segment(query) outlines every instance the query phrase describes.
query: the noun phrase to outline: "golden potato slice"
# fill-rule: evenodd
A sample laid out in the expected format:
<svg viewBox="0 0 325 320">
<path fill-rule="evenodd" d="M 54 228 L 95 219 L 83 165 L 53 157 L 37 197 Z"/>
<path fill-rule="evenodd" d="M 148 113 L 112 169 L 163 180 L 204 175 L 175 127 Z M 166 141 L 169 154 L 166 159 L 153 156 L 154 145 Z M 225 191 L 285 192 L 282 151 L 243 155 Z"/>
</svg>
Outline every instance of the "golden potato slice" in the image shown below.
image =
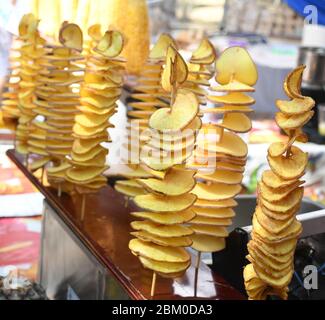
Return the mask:
<svg viewBox="0 0 325 320">
<path fill-rule="evenodd" d="M 108 166 L 107 166 L 96 168 L 92 167 L 85 169 L 86 168 L 79 169 L 81 168 L 71 168 L 66 171 L 66 174 L 68 178 L 77 182 L 79 181 L 81 182 L 85 182 L 90 180 L 96 177 L 101 175 L 103 172 L 107 170 Z"/>
<path fill-rule="evenodd" d="M 205 225 L 224 226 L 228 226 L 232 224 L 232 220 L 227 218 L 220 218 L 210 217 L 196 216 L 195 218 L 190 221 L 191 225 Z"/>
<path fill-rule="evenodd" d="M 226 84 L 217 86 L 215 87 L 211 87 L 212 92 L 213 91 L 220 92 L 254 92 L 255 90 L 255 88 L 244 83 L 239 82 L 239 81 L 234 80 Z"/>
<path fill-rule="evenodd" d="M 157 224 L 151 221 L 134 221 L 132 222 L 131 223 L 131 227 L 136 230 L 139 231 L 145 231 L 154 235 L 161 237 L 169 238 L 170 237 L 179 237 L 188 236 L 192 234 L 192 230 L 184 226 L 180 225 L 165 225 Z"/>
<path fill-rule="evenodd" d="M 102 136 L 104 130 L 105 132 L 107 128 L 112 127 L 114 126 L 108 122 L 109 123 L 105 123 L 99 126 L 93 127 L 85 127 L 79 124 L 80 123 L 75 123 L 73 127 L 73 131 L 74 135 L 81 138 L 85 137 L 86 138 L 92 137 L 93 138 L 100 136 Z"/>
<path fill-rule="evenodd" d="M 83 37 L 82 32 L 78 25 L 70 23 L 63 23 L 59 33 L 59 40 L 61 44 L 68 48 L 80 51 L 80 53 L 83 49 Z"/>
<path fill-rule="evenodd" d="M 118 31 L 114 30 L 110 30 L 105 32 L 105 33 L 99 41 L 95 49 L 94 50 L 99 53 L 106 57 L 113 58 L 119 55 L 122 51 L 124 43 L 124 40 L 122 34 Z"/>
<path fill-rule="evenodd" d="M 184 128 L 193 121 L 199 111 L 199 105 L 197 100 L 194 94 L 189 92 L 182 91 L 177 94 L 175 102 L 171 108 L 163 108 L 156 111 L 151 117 L 149 121 L 149 126 L 153 129 L 166 132 L 170 131 L 179 130 Z"/>
<path fill-rule="evenodd" d="M 286 180 L 283 179 L 277 175 L 272 171 L 270 170 L 266 170 L 268 171 L 264 171 L 262 175 L 262 180 L 264 184 L 271 188 L 275 189 L 288 187 L 296 183 L 298 179 Z M 302 184 L 305 181 L 301 181 Z"/>
<path fill-rule="evenodd" d="M 217 124 L 217 125 L 234 132 L 241 133 L 245 133 L 251 130 L 252 126 L 251 121 L 245 114 L 241 113 L 234 113 L 228 112 L 230 113 L 225 113 L 225 114 L 221 123 Z"/>
<path fill-rule="evenodd" d="M 255 65 L 248 52 L 243 48 L 236 46 L 226 49 L 217 60 L 216 65 L 216 81 L 221 84 L 224 85 L 234 80 L 245 84 L 250 86 L 254 85 L 257 81 L 257 70 Z"/>
<path fill-rule="evenodd" d="M 255 99 L 241 92 L 231 92 L 231 93 L 224 95 L 215 96 L 209 95 L 207 97 L 208 100 L 216 104 L 235 105 L 242 106 L 246 106 L 251 105 L 255 103 Z"/>
<path fill-rule="evenodd" d="M 302 114 L 292 115 L 287 115 L 283 113 L 280 112 L 276 113 L 276 115 L 275 119 L 279 127 L 285 130 L 294 129 L 296 129 L 303 126 L 311 119 L 314 114 L 314 111 L 309 111 L 307 112 Z"/>
<path fill-rule="evenodd" d="M 198 150 L 205 150 L 209 152 L 220 153 L 236 157 L 247 157 L 248 149 L 246 144 L 240 137 L 235 134 L 231 132 L 224 132 L 223 136 L 221 141 L 217 143 L 215 141 L 207 140 L 198 143 Z"/>
<path fill-rule="evenodd" d="M 227 229 L 224 227 L 208 225 L 191 225 L 191 229 L 196 233 L 194 234 L 203 235 L 208 235 L 216 237 L 227 237 L 228 235 Z"/>
<path fill-rule="evenodd" d="M 136 205 L 143 209 L 150 211 L 159 212 L 172 212 L 183 211 L 191 207 L 194 202 L 196 201 L 197 197 L 193 194 L 189 193 L 184 195 L 172 197 L 170 196 L 165 196 L 161 197 L 153 194 L 143 195 L 135 197 L 134 201 Z"/>
<path fill-rule="evenodd" d="M 177 263 L 188 262 L 190 261 L 190 256 L 188 252 L 183 248 L 164 247 L 151 243 L 142 241 L 138 239 L 132 239 L 129 243 L 129 249 L 136 254 L 146 258 L 151 259 L 157 261 Z"/>
<path fill-rule="evenodd" d="M 191 209 L 187 210 L 178 212 L 161 212 L 163 213 L 157 212 L 132 212 L 131 215 L 136 216 L 134 217 L 145 219 L 160 224 L 168 225 L 175 224 L 180 224 L 191 221 L 196 215 L 195 214 Z"/>
<path fill-rule="evenodd" d="M 29 168 L 30 168 L 31 171 L 34 171 L 44 166 L 50 161 L 50 157 L 46 156 L 42 157 L 32 162 L 32 163 Z"/>
<path fill-rule="evenodd" d="M 284 198 L 279 201 L 273 203 L 269 202 L 263 198 L 259 198 L 260 201 L 263 206 L 272 211 L 281 212 L 286 212 L 297 206 L 300 202 L 303 196 L 303 189 L 304 188 L 300 187 L 290 193 Z"/>
<path fill-rule="evenodd" d="M 197 199 L 193 208 L 193 209 L 198 208 L 209 208 L 213 209 L 218 208 L 232 208 L 238 205 L 238 204 L 234 199 L 230 199 L 214 201 L 199 199 Z"/>
<path fill-rule="evenodd" d="M 190 261 L 186 262 L 178 263 L 165 262 L 161 261 L 157 261 L 140 256 L 140 258 L 139 256 L 140 261 L 145 268 L 152 270 L 156 272 L 166 274 L 170 274 L 172 275 L 176 273 L 185 272 L 186 270 L 190 265 Z"/>
<path fill-rule="evenodd" d="M 302 182 L 298 180 L 297 182 L 287 187 L 281 188 L 276 189 L 270 188 L 262 182 L 259 182 L 258 187 L 260 195 L 260 196 L 266 200 L 271 203 L 277 202 L 281 200 L 287 196 L 293 191 L 297 188 L 298 188 L 301 183 Z"/>
<path fill-rule="evenodd" d="M 216 183 L 222 183 L 232 185 L 240 184 L 241 183 L 243 178 L 243 174 L 239 172 L 237 172 L 226 170 L 220 169 L 210 174 L 203 174 L 199 172 L 194 176 L 197 178 L 202 179 L 206 181 L 210 181 Z"/>
<path fill-rule="evenodd" d="M 86 153 L 80 154 L 74 153 L 72 150 L 71 155 L 72 160 L 80 162 L 85 162 L 89 161 L 93 158 L 100 154 L 105 155 L 105 157 L 108 153 L 108 150 L 99 145 L 98 145 Z"/>
<path fill-rule="evenodd" d="M 276 100 L 276 105 L 280 111 L 287 115 L 297 115 L 305 113 L 309 111 L 315 106 L 315 102 L 312 98 L 308 97 L 303 97 L 305 98 L 301 99 L 296 98 L 290 101 L 282 100 Z"/>
<path fill-rule="evenodd" d="M 288 96 L 295 98 L 303 98 L 305 97 L 301 95 L 301 85 L 303 72 L 306 66 L 302 65 L 296 67 L 293 71 L 289 73 L 285 80 L 286 88 L 288 91 L 290 95 Z"/>
<path fill-rule="evenodd" d="M 183 170 L 171 168 L 166 174 L 163 180 L 156 179 L 152 178 L 146 179 L 138 179 L 137 181 L 143 186 L 150 192 L 172 196 L 178 196 L 190 192 L 194 187 L 196 182 L 193 177 L 195 172 L 187 170 Z"/>
<path fill-rule="evenodd" d="M 149 59 L 151 59 L 164 60 L 167 54 L 167 51 L 168 47 L 172 45 L 173 47 L 177 48 L 174 40 L 169 34 L 163 33 L 159 36 L 159 37 L 157 41 L 150 51 L 149 55 Z"/>
<path fill-rule="evenodd" d="M 168 92 L 171 92 L 173 85 L 177 86 L 182 83 L 186 81 L 188 74 L 187 64 L 182 57 L 174 47 L 170 45 L 167 50 L 166 59 L 166 64 L 161 77 L 161 84 L 163 89 Z"/>
<path fill-rule="evenodd" d="M 168 237 L 168 238 L 155 235 L 152 234 L 146 231 L 138 231 L 136 232 L 131 232 L 131 236 L 132 235 L 143 241 L 147 242 L 151 242 L 158 245 L 162 246 L 173 247 L 186 247 L 191 245 L 192 244 L 192 240 L 187 236 L 177 237 Z"/>
<path fill-rule="evenodd" d="M 233 209 L 229 208 L 206 208 L 194 207 L 190 209 L 194 212 L 195 212 L 198 217 L 218 218 L 221 219 L 227 219 L 231 218 L 235 216 L 235 213 Z"/>
<path fill-rule="evenodd" d="M 282 232 L 285 232 L 285 229 L 289 228 L 295 218 L 294 216 L 285 221 L 273 220 L 275 219 L 270 218 L 266 215 L 264 213 L 262 209 L 258 206 L 257 207 L 255 211 L 256 218 L 261 226 L 270 233 L 273 233 L 278 234 Z"/>
<path fill-rule="evenodd" d="M 221 237 L 217 237 L 208 235 L 199 234 L 195 234 L 191 236 L 191 238 L 193 242 L 191 246 L 194 249 L 200 252 L 215 252 L 223 250 L 225 247 L 225 239 Z"/>
<path fill-rule="evenodd" d="M 116 183 L 114 186 L 114 189 L 119 192 L 129 197 L 131 197 L 133 198 L 137 196 L 146 194 L 146 191 L 142 188 L 120 184 Z"/>
<path fill-rule="evenodd" d="M 228 185 L 220 183 L 217 183 L 210 185 L 205 184 L 201 183 L 197 183 L 192 192 L 194 194 L 200 199 L 202 200 L 217 201 L 229 199 L 233 198 L 235 195 L 239 194 L 242 188 L 240 184 L 234 185 Z"/>
<path fill-rule="evenodd" d="M 258 234 L 265 242 L 272 243 L 283 242 L 284 240 L 295 239 L 299 236 L 302 230 L 302 227 L 300 222 L 296 220 L 286 229 L 283 231 L 277 234 L 271 233 L 269 232 L 260 225 L 255 215 L 253 217 L 253 223 L 254 233 Z"/>
<path fill-rule="evenodd" d="M 205 60 L 210 57 L 213 56 L 209 61 L 212 61 L 205 64 L 209 64 L 213 63 L 216 57 L 216 53 L 215 49 L 213 45 L 207 38 L 203 38 L 200 43 L 199 46 L 193 53 L 190 61 L 193 62 L 195 60 Z"/>
<path fill-rule="evenodd" d="M 106 137 L 102 137 L 91 139 L 84 140 L 76 139 L 73 143 L 72 149 L 73 153 L 78 154 L 83 154 L 87 153 L 92 149 L 99 146 L 101 142 L 103 142 L 107 140 L 108 136 L 106 134 Z"/>
<path fill-rule="evenodd" d="M 298 147 L 292 146 L 291 150 L 291 154 L 288 158 L 284 156 L 276 157 L 267 156 L 268 162 L 273 172 L 277 175 L 284 180 L 289 180 L 298 179 L 303 176 L 308 162 L 308 154 L 303 152 Z"/>
<path fill-rule="evenodd" d="M 289 219 L 299 211 L 300 207 L 300 203 L 299 203 L 291 209 L 285 212 L 280 212 L 272 211 L 267 208 L 261 204 L 262 205 L 260 205 L 265 215 L 275 220 L 284 221 L 288 220 Z"/>
</svg>

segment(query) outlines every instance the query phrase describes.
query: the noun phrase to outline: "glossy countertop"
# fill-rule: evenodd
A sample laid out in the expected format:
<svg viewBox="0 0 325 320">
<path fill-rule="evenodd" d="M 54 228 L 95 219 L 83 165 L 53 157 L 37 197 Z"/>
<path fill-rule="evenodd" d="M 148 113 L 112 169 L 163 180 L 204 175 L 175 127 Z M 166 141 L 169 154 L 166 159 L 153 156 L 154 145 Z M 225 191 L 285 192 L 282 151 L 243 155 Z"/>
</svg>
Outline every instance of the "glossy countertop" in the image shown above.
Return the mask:
<svg viewBox="0 0 325 320">
<path fill-rule="evenodd" d="M 130 223 L 132 219 L 130 212 L 138 210 L 132 201 L 126 202 L 125 198 L 108 185 L 96 194 L 87 195 L 85 214 L 81 220 L 81 195 L 71 196 L 67 194 L 58 197 L 56 190 L 49 187 L 44 187 L 36 177 L 29 171 L 23 163 L 23 157 L 13 150 L 8 150 L 7 155 L 46 198 L 48 202 L 64 222 L 88 249 L 108 270 L 117 280 L 131 299 L 150 299 L 150 292 L 152 276 L 152 271 L 144 269 L 137 258 L 128 250 L 128 243 L 130 239 Z M 174 280 L 157 277 L 155 299 L 211 299 L 215 300 L 244 299 L 242 295 L 217 274 L 202 262 L 198 271 L 197 281 L 195 281 L 195 257 L 193 257 L 191 266 L 187 271 L 183 278 Z"/>
</svg>

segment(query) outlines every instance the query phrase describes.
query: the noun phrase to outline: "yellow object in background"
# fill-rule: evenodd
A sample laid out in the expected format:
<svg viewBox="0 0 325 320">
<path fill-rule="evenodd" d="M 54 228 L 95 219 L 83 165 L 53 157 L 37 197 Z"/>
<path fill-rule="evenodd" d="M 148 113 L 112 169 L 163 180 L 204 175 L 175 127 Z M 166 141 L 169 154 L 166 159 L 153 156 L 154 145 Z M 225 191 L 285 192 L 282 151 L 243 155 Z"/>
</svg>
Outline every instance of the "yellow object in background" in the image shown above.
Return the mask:
<svg viewBox="0 0 325 320">
<path fill-rule="evenodd" d="M 110 18 L 112 26 L 123 33 L 126 43 L 122 54 L 127 60 L 126 68 L 128 73 L 135 74 L 139 74 L 145 63 L 148 57 L 149 53 L 150 38 L 149 33 L 149 21 L 147 4 L 145 0 L 112 0 L 111 8 L 110 14 L 111 14 Z"/>
</svg>

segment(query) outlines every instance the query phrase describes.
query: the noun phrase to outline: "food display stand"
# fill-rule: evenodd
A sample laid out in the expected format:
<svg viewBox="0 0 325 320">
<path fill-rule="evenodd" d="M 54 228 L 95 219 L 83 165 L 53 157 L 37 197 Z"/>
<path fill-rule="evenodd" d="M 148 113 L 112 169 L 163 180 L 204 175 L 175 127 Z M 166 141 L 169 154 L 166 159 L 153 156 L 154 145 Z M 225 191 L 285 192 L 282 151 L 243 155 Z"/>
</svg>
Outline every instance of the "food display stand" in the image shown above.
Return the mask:
<svg viewBox="0 0 325 320">
<path fill-rule="evenodd" d="M 44 196 L 44 216 L 42 234 L 39 280 L 44 287 L 50 299 L 133 299 L 137 300 L 150 299 L 150 292 L 152 272 L 143 268 L 138 259 L 128 250 L 128 243 L 130 239 L 130 223 L 132 219 L 130 212 L 136 209 L 135 205 L 131 202 L 126 205 L 125 198 L 108 185 L 96 194 L 89 195 L 83 221 L 81 217 L 81 197 L 64 194 L 60 197 L 57 196 L 57 191 L 49 187 L 44 187 L 40 182 L 24 165 L 23 157 L 13 150 L 8 150 L 7 155 L 30 181 Z M 209 299 L 213 300 L 246 299 L 243 295 L 231 286 L 221 277 L 202 262 L 198 270 L 198 276 L 195 278 L 195 260 L 193 257 L 192 265 L 181 279 L 174 280 L 161 278 L 157 279 L 156 292 L 154 299 Z"/>
</svg>

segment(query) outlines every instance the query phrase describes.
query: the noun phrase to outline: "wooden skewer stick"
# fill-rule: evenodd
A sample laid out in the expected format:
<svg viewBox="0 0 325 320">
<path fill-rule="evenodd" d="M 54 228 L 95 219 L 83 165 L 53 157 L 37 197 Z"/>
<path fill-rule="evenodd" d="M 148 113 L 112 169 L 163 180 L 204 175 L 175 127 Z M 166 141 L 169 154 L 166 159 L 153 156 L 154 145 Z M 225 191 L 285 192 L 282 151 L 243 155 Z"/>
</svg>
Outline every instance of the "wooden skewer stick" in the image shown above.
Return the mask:
<svg viewBox="0 0 325 320">
<path fill-rule="evenodd" d="M 29 160 L 29 153 L 27 153 L 25 159 L 25 165 L 28 170 Z"/>
<path fill-rule="evenodd" d="M 201 260 L 201 253 L 199 250 L 198 253 L 196 263 L 196 267 L 194 268 L 199 269 Z"/>
<path fill-rule="evenodd" d="M 289 146 L 286 152 L 286 153 L 285 157 L 288 158 L 290 156 L 291 152 L 291 147 L 293 143 L 292 138 L 293 140 L 294 132 L 293 130 L 290 130 L 289 134 L 288 141 Z"/>
<path fill-rule="evenodd" d="M 154 297 L 155 293 L 156 282 L 157 276 L 156 272 L 153 272 L 153 275 L 151 289 L 151 297 Z"/>
<path fill-rule="evenodd" d="M 86 194 L 82 194 L 81 209 L 81 221 L 85 220 L 84 219 L 85 214 L 86 202 Z"/>
<path fill-rule="evenodd" d="M 42 185 L 44 184 L 43 181 L 44 180 L 45 166 L 42 166 L 41 176 L 40 181 Z"/>
<path fill-rule="evenodd" d="M 61 182 L 60 184 L 59 182 L 58 189 L 57 193 L 58 197 L 61 197 L 62 193 Z"/>
</svg>

